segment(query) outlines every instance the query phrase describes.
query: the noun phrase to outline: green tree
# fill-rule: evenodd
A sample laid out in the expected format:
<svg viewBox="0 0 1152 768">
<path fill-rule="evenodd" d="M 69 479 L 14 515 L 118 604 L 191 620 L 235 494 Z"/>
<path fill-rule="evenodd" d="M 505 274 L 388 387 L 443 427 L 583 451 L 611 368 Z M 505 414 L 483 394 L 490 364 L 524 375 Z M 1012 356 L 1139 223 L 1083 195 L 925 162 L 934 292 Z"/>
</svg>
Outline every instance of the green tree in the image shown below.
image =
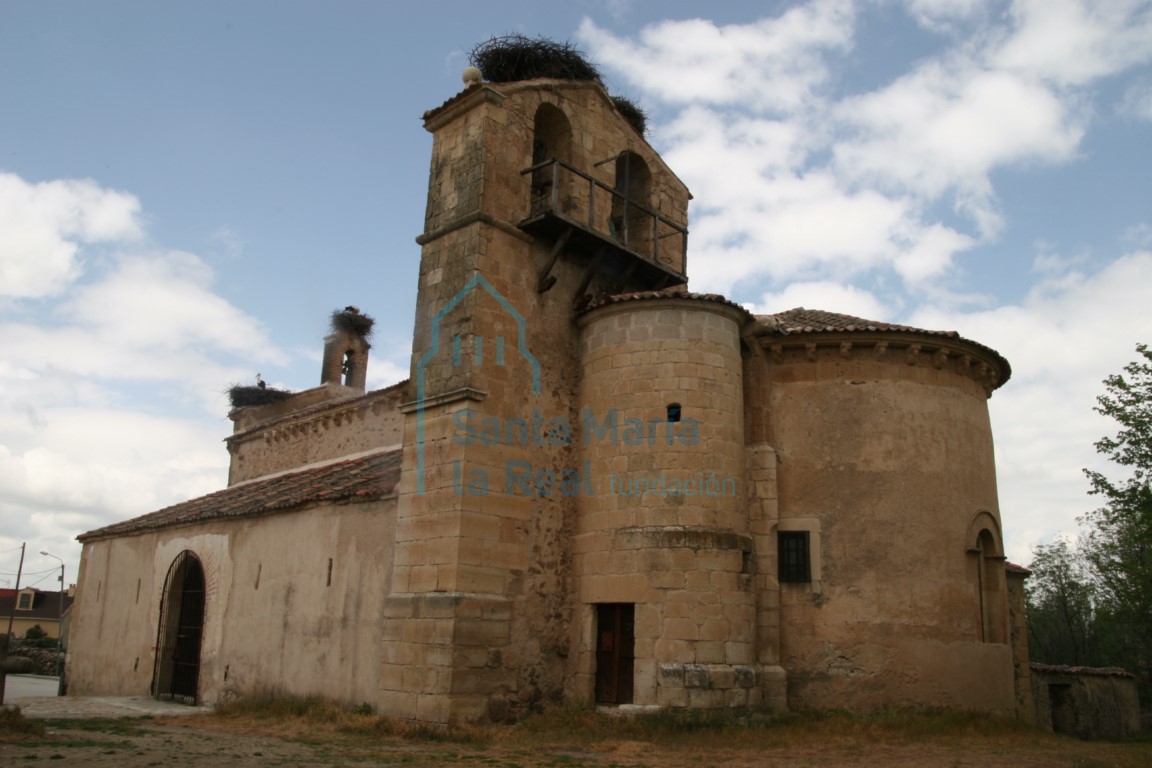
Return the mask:
<svg viewBox="0 0 1152 768">
<path fill-rule="evenodd" d="M 1088 665 L 1100 663 L 1094 617 L 1096 595 L 1092 577 L 1083 558 L 1071 548 L 1067 539 L 1060 539 L 1051 544 L 1035 546 L 1033 559 L 1029 566 L 1032 573 L 1026 583 L 1027 616 L 1031 659 L 1035 661 L 1049 664 Z"/>
<path fill-rule="evenodd" d="M 1152 484 L 1152 353 L 1146 344 L 1135 347 L 1141 358 L 1125 366 L 1123 374 L 1113 375 L 1104 380 L 1106 392 L 1097 399 L 1096 411 L 1115 420 L 1121 426 L 1114 437 L 1104 437 L 1095 444 L 1098 453 L 1125 470 L 1123 479 L 1113 480 L 1098 471 L 1084 470 L 1092 486 L 1091 493 L 1103 498 L 1103 506 L 1083 516 L 1080 520 L 1088 529 L 1084 552 L 1098 591 L 1098 613 L 1114 632 L 1116 651 L 1127 657 L 1121 660 L 1148 685 L 1152 682 Z"/>
</svg>

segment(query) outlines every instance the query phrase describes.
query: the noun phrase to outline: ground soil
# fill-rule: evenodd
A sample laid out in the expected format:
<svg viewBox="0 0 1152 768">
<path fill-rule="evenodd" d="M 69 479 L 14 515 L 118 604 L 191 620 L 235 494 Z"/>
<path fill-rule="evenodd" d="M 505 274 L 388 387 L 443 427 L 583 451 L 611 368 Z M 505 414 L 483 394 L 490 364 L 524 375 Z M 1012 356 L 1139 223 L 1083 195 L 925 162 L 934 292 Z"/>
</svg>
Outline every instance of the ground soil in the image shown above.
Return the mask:
<svg viewBox="0 0 1152 768">
<path fill-rule="evenodd" d="M 513 729 L 459 742 L 430 740 L 437 736 L 412 737 L 349 735 L 308 725 L 276 724 L 200 716 L 164 719 L 46 721 L 45 735 L 0 740 L 0 766 L 28 766 L 51 760 L 53 765 L 93 768 L 130 768 L 170 765 L 239 768 L 274 766 L 472 766 L 478 768 L 628 768 L 639 766 L 659 768 L 759 768 L 779 766 L 918 768 L 941 766 L 952 768 L 1047 768 L 1066 766 L 1135 768 L 1152 764 L 1152 742 L 1084 742 L 1070 738 L 1024 731 L 990 734 L 950 734 L 942 738 L 895 733 L 702 733 L 647 740 L 607 739 L 571 732 L 519 734 Z"/>
</svg>

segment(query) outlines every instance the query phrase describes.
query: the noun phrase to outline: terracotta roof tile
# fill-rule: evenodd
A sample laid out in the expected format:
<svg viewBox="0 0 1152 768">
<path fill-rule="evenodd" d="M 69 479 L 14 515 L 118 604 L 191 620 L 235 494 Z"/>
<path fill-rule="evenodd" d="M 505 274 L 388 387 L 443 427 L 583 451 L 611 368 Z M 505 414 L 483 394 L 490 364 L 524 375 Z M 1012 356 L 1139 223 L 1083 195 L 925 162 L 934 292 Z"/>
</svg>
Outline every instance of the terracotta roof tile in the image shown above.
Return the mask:
<svg viewBox="0 0 1152 768">
<path fill-rule="evenodd" d="M 904 325 L 875 321 L 839 313 L 797 307 L 789 310 L 767 315 L 755 315 L 756 319 L 768 333 L 783 336 L 798 334 L 849 332 L 874 332 L 903 333 L 952 339 L 972 346 L 990 355 L 1001 369 L 1001 377 L 996 386 L 1001 386 L 1011 378 L 1011 367 L 1007 360 L 995 350 L 980 343 L 963 337 L 955 331 L 930 330 Z"/>
<path fill-rule="evenodd" d="M 754 317 L 744 307 L 719 294 L 689 292 L 683 285 L 657 290 L 639 291 L 600 296 L 593 299 L 580 309 L 586 312 L 602 306 L 632 301 L 638 301 L 664 299 L 683 299 L 718 303 L 738 309 L 750 318 Z"/>
<path fill-rule="evenodd" d="M 929 330 L 903 325 L 875 321 L 844 314 L 800 307 L 769 315 L 758 315 L 757 319 L 770 325 L 774 322 L 777 332 L 785 335 L 793 333 L 864 331 L 902 332 L 942 336 L 952 338 L 960 338 L 958 332 Z"/>
<path fill-rule="evenodd" d="M 244 483 L 135 518 L 81 534 L 77 539 L 81 542 L 221 519 L 250 517 L 294 508 L 311 503 L 379 499 L 392 495 L 399 480 L 402 450 L 396 449 Z"/>
</svg>

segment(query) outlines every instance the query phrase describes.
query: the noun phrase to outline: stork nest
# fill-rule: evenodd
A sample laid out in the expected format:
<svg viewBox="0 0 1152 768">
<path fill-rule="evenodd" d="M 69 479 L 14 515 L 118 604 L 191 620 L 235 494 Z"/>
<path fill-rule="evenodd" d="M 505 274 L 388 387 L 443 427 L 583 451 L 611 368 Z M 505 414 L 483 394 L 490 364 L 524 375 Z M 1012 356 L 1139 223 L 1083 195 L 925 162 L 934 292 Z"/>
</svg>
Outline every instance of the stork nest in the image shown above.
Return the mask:
<svg viewBox="0 0 1152 768">
<path fill-rule="evenodd" d="M 228 392 L 232 408 L 264 405 L 282 401 L 293 395 L 292 391 L 266 387 L 241 385 L 237 384 L 229 388 Z"/>
<path fill-rule="evenodd" d="M 633 127 L 643 137 L 646 133 L 646 128 L 647 116 L 645 112 L 641 107 L 631 100 L 625 97 L 619 96 L 613 96 L 612 100 L 617 110 Z"/>
<path fill-rule="evenodd" d="M 495 37 L 475 46 L 469 54 L 469 62 L 480 69 L 485 79 L 491 82 L 508 82 L 544 78 L 602 82 L 600 74 L 596 67 L 585 58 L 584 54 L 569 42 L 559 43 L 542 37 L 532 38 L 517 34 Z"/>
<path fill-rule="evenodd" d="M 336 332 L 350 332 L 364 339 L 369 338 L 372 333 L 375 321 L 371 316 L 362 313 L 354 307 L 347 307 L 342 310 L 336 310 L 332 312 L 330 320 L 332 330 Z"/>
<path fill-rule="evenodd" d="M 517 34 L 492 38 L 475 46 L 469 54 L 469 62 L 480 69 L 484 78 L 490 82 L 511 82 L 541 78 L 548 78 L 603 83 L 599 70 L 570 42 L 559 43 L 542 37 L 532 38 Z M 638 105 L 625 97 L 613 96 L 612 100 L 620 114 L 643 136 L 646 132 L 646 115 Z"/>
</svg>

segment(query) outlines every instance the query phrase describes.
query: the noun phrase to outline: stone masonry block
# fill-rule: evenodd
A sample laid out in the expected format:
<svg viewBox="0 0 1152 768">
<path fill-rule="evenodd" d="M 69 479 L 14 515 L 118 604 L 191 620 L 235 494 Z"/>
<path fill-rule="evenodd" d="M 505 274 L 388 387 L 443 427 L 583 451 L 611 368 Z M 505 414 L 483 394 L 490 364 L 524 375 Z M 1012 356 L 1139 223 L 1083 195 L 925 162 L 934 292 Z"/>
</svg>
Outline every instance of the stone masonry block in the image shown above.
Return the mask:
<svg viewBox="0 0 1152 768">
<path fill-rule="evenodd" d="M 684 708 L 688 706 L 689 702 L 689 694 L 688 690 L 682 687 L 667 687 L 661 686 L 657 692 L 657 702 L 660 706 L 679 708 Z"/>
<path fill-rule="evenodd" d="M 697 663 L 704 664 L 723 664 L 727 661 L 725 643 L 721 642 L 706 642 L 702 641 L 695 644 L 695 659 Z"/>
<path fill-rule="evenodd" d="M 381 690 L 377 699 L 377 709 L 378 713 L 385 716 L 406 719 L 415 719 L 418 715 L 418 694 L 404 691 Z"/>
<path fill-rule="evenodd" d="M 655 643 L 655 658 L 661 662 L 682 663 L 692 663 L 695 659 L 694 644 L 686 641 L 674 640 L 662 638 Z"/>
<path fill-rule="evenodd" d="M 708 671 L 704 666 L 698 665 L 686 665 L 684 668 L 684 688 L 707 689 L 711 687 L 711 679 Z"/>
<path fill-rule="evenodd" d="M 670 640 L 679 640 L 694 641 L 699 638 L 699 626 L 695 620 L 690 618 L 681 618 L 677 619 L 670 619 L 664 622 L 664 628 L 662 636 Z"/>
<path fill-rule="evenodd" d="M 455 641 L 458 645 L 473 646 L 497 646 L 506 644 L 509 640 L 510 630 L 510 622 L 469 619 L 461 619 L 456 622 Z"/>
</svg>

